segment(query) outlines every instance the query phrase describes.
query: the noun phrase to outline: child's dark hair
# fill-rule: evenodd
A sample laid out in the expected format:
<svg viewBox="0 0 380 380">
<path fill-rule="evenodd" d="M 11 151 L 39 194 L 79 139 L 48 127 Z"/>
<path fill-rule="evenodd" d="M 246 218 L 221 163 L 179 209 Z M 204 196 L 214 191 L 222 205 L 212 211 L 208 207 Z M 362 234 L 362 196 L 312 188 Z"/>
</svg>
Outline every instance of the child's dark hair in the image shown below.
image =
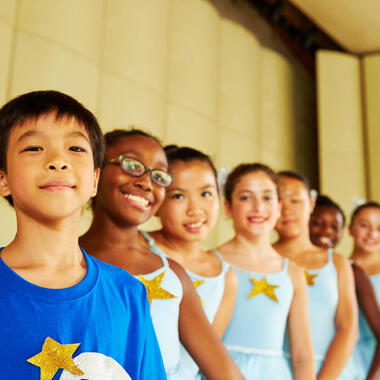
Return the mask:
<svg viewBox="0 0 380 380">
<path fill-rule="evenodd" d="M 22 126 L 26 121 L 36 119 L 43 115 L 46 115 L 52 112 L 56 112 L 56 119 L 59 120 L 65 117 L 74 118 L 79 124 L 83 126 L 88 134 L 92 150 L 94 165 L 95 168 L 102 168 L 104 157 L 104 141 L 102 133 L 96 117 L 80 103 L 72 97 L 57 91 L 51 90 L 47 91 L 37 91 L 24 94 L 13 99 L 4 105 L 0 110 L 0 169 L 7 171 L 6 155 L 10 133 L 13 127 L 17 125 Z M 11 196 L 5 197 L 12 206 L 13 204 Z"/>
<path fill-rule="evenodd" d="M 346 222 L 346 219 L 345 214 L 341 207 L 329 197 L 325 195 L 320 195 L 319 193 L 316 200 L 316 204 L 313 213 L 315 213 L 318 208 L 323 207 L 328 207 L 333 209 L 339 213 L 340 213 L 342 217 L 343 223 L 342 227 L 344 227 Z"/>
<path fill-rule="evenodd" d="M 277 172 L 277 175 L 279 179 L 282 177 L 284 177 L 294 179 L 301 181 L 304 185 L 307 191 L 310 192 L 310 183 L 307 177 L 302 174 L 292 171 L 288 170 L 290 171 L 281 171 Z"/>
<path fill-rule="evenodd" d="M 216 185 L 217 183 L 217 171 L 210 157 L 198 150 L 194 149 L 190 147 L 179 147 L 175 145 L 169 145 L 164 148 L 169 164 L 169 167 L 178 161 L 182 162 L 187 163 L 194 161 L 198 161 L 206 163 L 209 165 L 215 177 Z"/>
<path fill-rule="evenodd" d="M 273 182 L 276 186 L 277 192 L 278 194 L 277 183 L 277 176 L 275 172 L 268 166 L 260 163 L 243 163 L 234 168 L 232 172 L 228 175 L 224 190 L 224 195 L 227 202 L 231 204 L 232 198 L 232 194 L 236 185 L 240 178 L 250 173 L 258 172 L 262 172 L 266 174 Z"/>
<path fill-rule="evenodd" d="M 125 138 L 132 137 L 140 136 L 149 138 L 155 141 L 156 142 L 163 148 L 160 140 L 156 137 L 151 134 L 140 129 L 136 128 L 132 126 L 128 129 L 116 129 L 106 133 L 104 136 L 105 139 L 106 149 L 113 145 L 121 139 Z"/>
<path fill-rule="evenodd" d="M 380 205 L 378 202 L 372 201 L 370 201 L 363 204 L 362 204 L 355 208 L 351 215 L 350 225 L 352 225 L 354 221 L 354 220 L 361 211 L 368 208 L 375 208 L 379 210 L 380 210 Z"/>
</svg>

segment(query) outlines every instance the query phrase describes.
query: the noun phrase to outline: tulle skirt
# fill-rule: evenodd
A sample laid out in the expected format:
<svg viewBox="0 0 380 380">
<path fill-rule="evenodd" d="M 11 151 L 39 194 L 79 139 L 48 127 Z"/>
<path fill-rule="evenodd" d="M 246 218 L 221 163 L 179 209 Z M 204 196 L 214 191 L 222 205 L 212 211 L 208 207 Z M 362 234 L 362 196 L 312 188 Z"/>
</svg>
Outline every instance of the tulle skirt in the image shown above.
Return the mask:
<svg viewBox="0 0 380 380">
<path fill-rule="evenodd" d="M 361 377 L 357 369 L 357 367 L 354 360 L 353 361 L 353 357 L 352 356 L 341 373 L 338 378 L 338 380 L 365 380 L 365 376 Z M 316 359 L 316 364 L 317 374 L 318 374 L 322 366 L 324 359 Z"/>
<path fill-rule="evenodd" d="M 266 352 L 263 350 L 258 350 L 250 349 L 246 350 L 237 348 L 233 348 L 226 346 L 231 356 L 247 380 L 292 380 L 292 374 L 285 357 L 282 352 Z"/>
<path fill-rule="evenodd" d="M 367 375 L 371 365 L 375 351 L 376 347 L 376 340 L 372 337 L 367 337 L 369 338 L 359 340 L 356 346 L 353 354 L 353 358 L 356 368 L 358 375 L 358 379 L 365 379 Z"/>
</svg>

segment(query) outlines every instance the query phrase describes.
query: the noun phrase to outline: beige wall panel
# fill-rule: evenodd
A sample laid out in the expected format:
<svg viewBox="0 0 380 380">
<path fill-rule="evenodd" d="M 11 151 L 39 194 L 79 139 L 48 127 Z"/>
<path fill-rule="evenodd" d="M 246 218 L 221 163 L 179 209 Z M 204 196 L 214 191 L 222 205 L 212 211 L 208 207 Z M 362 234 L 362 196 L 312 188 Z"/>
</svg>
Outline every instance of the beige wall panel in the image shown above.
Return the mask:
<svg viewBox="0 0 380 380">
<path fill-rule="evenodd" d="M 378 201 L 380 201 L 380 178 L 379 174 L 380 164 L 380 85 L 380 54 L 376 54 L 365 57 L 362 61 L 363 73 L 363 84 L 365 102 L 366 126 L 366 141 L 369 169 L 368 167 L 369 181 L 369 197 Z"/>
<path fill-rule="evenodd" d="M 98 84 L 98 68 L 90 63 L 86 60 L 61 47 L 51 43 L 43 39 L 20 32 L 18 33 L 12 81 L 11 92 L 10 96 L 12 97 L 28 91 L 44 89 L 53 89 L 65 92 L 78 100 L 91 110 L 95 112 Z"/>
<path fill-rule="evenodd" d="M 217 152 L 217 141 L 218 130 L 216 124 L 211 120 L 209 120 L 200 115 L 189 110 L 175 105 L 169 105 L 168 110 L 168 114 L 167 129 L 164 138 L 165 144 L 173 144 L 190 146 L 200 150 L 209 155 L 214 159 Z"/>
<path fill-rule="evenodd" d="M 294 109 L 294 94 L 295 90 L 292 75 L 292 69 L 289 62 L 281 55 L 264 47 L 261 53 L 261 70 L 260 74 L 261 82 L 261 143 L 267 147 L 286 153 L 291 152 L 295 150 Z"/>
<path fill-rule="evenodd" d="M 232 128 L 236 131 L 240 131 L 258 141 L 260 134 L 260 79 L 259 75 L 260 71 L 260 53 L 261 47 L 252 33 L 242 26 L 229 20 L 221 20 L 221 67 L 219 103 L 219 122 L 224 127 Z"/>
<path fill-rule="evenodd" d="M 334 52 L 320 51 L 317 56 L 318 74 L 318 100 L 319 132 L 321 148 L 325 150 L 363 153 L 363 137 L 362 124 L 360 62 L 358 58 L 352 55 Z"/>
<path fill-rule="evenodd" d="M 101 48 L 103 27 L 103 0 L 31 0 L 20 0 L 18 23 L 18 27 L 23 31 L 40 37 L 63 46 L 88 59 L 92 62 L 98 64 L 99 62 Z"/>
<path fill-rule="evenodd" d="M 274 171 L 285 170 L 290 170 L 295 168 L 295 162 L 296 160 L 294 155 L 281 152 L 283 151 L 278 151 L 262 146 L 261 158 L 261 162 L 271 167 Z"/>
<path fill-rule="evenodd" d="M 14 23 L 17 1 L 13 0 L 0 0 L 0 20 L 4 22 L 9 25 L 13 25 Z"/>
<path fill-rule="evenodd" d="M 203 0 L 184 1 L 180 0 L 172 0 L 171 5 L 170 19 L 169 54 L 169 70 L 170 74 L 168 96 L 171 103 L 175 103 L 189 107 L 212 118 L 216 118 L 217 112 L 217 103 L 219 72 L 218 68 L 219 52 L 219 24 L 218 15 L 213 6 Z"/>
<path fill-rule="evenodd" d="M 14 237 L 16 230 L 16 219 L 14 210 L 10 207 L 5 199 L 0 198 L 0 246 L 4 246 L 10 243 Z"/>
<path fill-rule="evenodd" d="M 218 153 L 216 163 L 218 167 L 228 167 L 232 169 L 237 165 L 243 162 L 247 162 L 260 161 L 261 157 L 261 149 L 260 145 L 256 143 L 249 137 L 233 130 L 229 130 L 222 128 L 219 130 L 218 141 L 219 146 L 218 149 Z"/>
<path fill-rule="evenodd" d="M 360 66 L 358 57 L 330 51 L 320 51 L 317 55 L 317 75 L 319 150 L 320 184 L 320 192 L 330 196 L 341 205 L 348 217 L 353 209 L 353 198 L 366 198 L 366 186 L 361 101 Z M 337 250 L 348 256 L 351 249 L 351 240 L 346 233 Z"/>
<path fill-rule="evenodd" d="M 10 70 L 10 66 L 12 50 L 12 43 L 13 29 L 1 21 L 0 22 L 0 44 L 2 53 L 0 55 L 0 105 L 4 104 L 7 99 L 7 93 Z"/>
<path fill-rule="evenodd" d="M 98 115 L 100 123 L 104 132 L 112 130 L 116 128 L 126 128 L 131 125 L 141 128 L 154 134 L 161 138 L 164 136 L 164 101 L 160 94 L 136 83 L 110 74 L 103 74 L 102 77 L 101 91 L 99 95 L 100 99 Z"/>
<path fill-rule="evenodd" d="M 167 48 L 168 0 L 107 0 L 107 15 L 105 27 L 104 68 L 107 72 L 115 73 L 134 80 L 158 91 L 165 91 L 167 80 Z"/>
</svg>

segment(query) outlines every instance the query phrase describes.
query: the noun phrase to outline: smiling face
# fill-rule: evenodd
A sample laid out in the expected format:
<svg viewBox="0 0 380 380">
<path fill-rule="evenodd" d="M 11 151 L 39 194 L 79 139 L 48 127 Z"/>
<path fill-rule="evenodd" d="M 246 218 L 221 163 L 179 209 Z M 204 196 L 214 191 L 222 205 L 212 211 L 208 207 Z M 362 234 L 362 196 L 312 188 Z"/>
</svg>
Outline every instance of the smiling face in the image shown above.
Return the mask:
<svg viewBox="0 0 380 380">
<path fill-rule="evenodd" d="M 326 206 L 320 206 L 314 210 L 310 220 L 310 238 L 312 243 L 323 248 L 335 248 L 339 242 L 342 236 L 343 226 L 344 228 L 344 222 L 342 214 L 336 209 L 332 207 Z"/>
<path fill-rule="evenodd" d="M 375 252 L 380 250 L 380 209 L 373 207 L 369 207 L 363 209 L 356 215 L 349 228 L 350 233 L 354 240 L 355 249 L 370 253 L 371 252 Z"/>
<path fill-rule="evenodd" d="M 280 213 L 280 206 L 279 204 L 276 185 L 268 175 L 262 171 L 255 171 L 244 175 L 237 181 L 231 196 L 231 203 L 225 202 L 227 214 L 233 219 L 236 234 L 255 236 L 266 234 L 269 235 L 273 229 Z"/>
<path fill-rule="evenodd" d="M 276 229 L 281 239 L 286 238 L 293 238 L 305 233 L 308 234 L 310 215 L 313 209 L 314 205 L 313 199 L 311 198 L 307 189 L 303 182 L 297 179 L 283 176 L 279 180 L 279 191 L 281 203 L 281 215 L 276 225 Z"/>
<path fill-rule="evenodd" d="M 54 112 L 27 121 L 21 126 L 17 125 L 12 128 L 7 149 L 7 172 L 0 171 L 0 192 L 2 196 L 11 195 L 17 215 L 26 214 L 34 219 L 47 220 L 57 220 L 75 214 L 79 217 L 81 209 L 88 199 L 96 194 L 97 185 L 99 174 L 99 169 L 95 170 L 91 146 L 88 135 L 84 127 L 78 124 L 74 118 L 62 118 L 56 121 L 56 116 Z"/>
<path fill-rule="evenodd" d="M 99 184 L 99 189 L 95 205 L 95 215 L 98 209 L 108 215 L 118 224 L 126 226 L 136 226 L 143 223 L 156 213 L 162 202 L 165 196 L 165 189 L 152 181 L 149 172 L 144 173 L 141 177 L 136 177 L 123 171 L 119 164 L 108 164 L 104 167 Z M 159 169 L 167 171 L 168 169 L 167 159 L 163 150 L 159 144 L 151 138 L 143 136 L 128 136 L 120 139 L 109 147 L 106 153 L 106 162 L 122 155 L 137 159 L 149 169 Z"/>
<path fill-rule="evenodd" d="M 188 162 L 177 161 L 171 167 L 171 173 L 174 177 L 174 181 L 167 191 L 165 200 L 158 214 L 160 216 L 164 231 L 174 239 L 190 242 L 200 241 L 204 239 L 214 226 L 217 220 L 219 207 L 219 200 L 215 176 L 209 164 L 206 162 L 196 160 Z"/>
</svg>

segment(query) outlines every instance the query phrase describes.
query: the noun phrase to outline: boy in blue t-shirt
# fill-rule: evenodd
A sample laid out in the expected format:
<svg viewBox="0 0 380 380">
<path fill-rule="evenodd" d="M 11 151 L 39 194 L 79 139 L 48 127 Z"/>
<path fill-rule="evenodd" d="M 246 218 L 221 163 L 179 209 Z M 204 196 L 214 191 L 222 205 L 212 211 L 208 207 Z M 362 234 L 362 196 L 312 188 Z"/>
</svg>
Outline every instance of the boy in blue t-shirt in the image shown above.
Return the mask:
<svg viewBox="0 0 380 380">
<path fill-rule="evenodd" d="M 0 109 L 0 195 L 6 197 L 15 210 L 17 218 L 17 232 L 13 241 L 0 252 L 0 379 L 56 379 L 118 380 L 131 379 L 166 379 L 160 352 L 153 329 L 144 285 L 123 270 L 101 262 L 81 250 L 78 244 L 79 222 L 82 205 L 95 195 L 104 154 L 104 143 L 99 125 L 94 115 L 71 97 L 55 91 L 38 91 L 22 95 L 10 101 Z"/>
</svg>

